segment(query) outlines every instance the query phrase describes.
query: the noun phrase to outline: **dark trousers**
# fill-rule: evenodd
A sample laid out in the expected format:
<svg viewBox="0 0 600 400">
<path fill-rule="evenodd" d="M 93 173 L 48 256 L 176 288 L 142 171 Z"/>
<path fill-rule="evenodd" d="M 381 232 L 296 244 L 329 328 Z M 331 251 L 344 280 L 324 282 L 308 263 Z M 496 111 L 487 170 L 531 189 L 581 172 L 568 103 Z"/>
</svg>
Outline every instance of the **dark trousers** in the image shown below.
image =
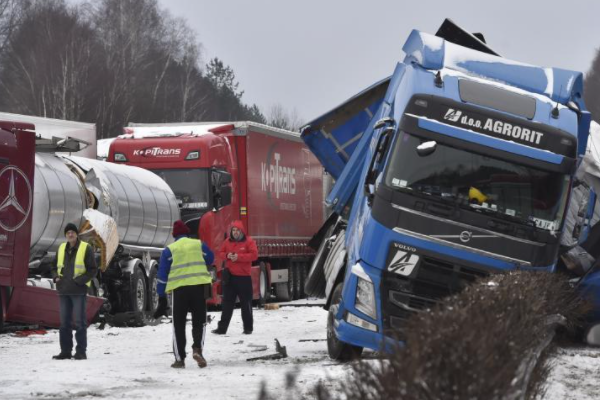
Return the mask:
<svg viewBox="0 0 600 400">
<path fill-rule="evenodd" d="M 222 310 L 221 319 L 218 324 L 219 331 L 226 332 L 230 323 L 235 305 L 236 297 L 239 297 L 244 331 L 253 331 L 252 300 L 253 293 L 251 276 L 236 276 L 232 275 L 228 283 L 224 285 L 223 289 Z"/>
<path fill-rule="evenodd" d="M 59 334 L 61 353 L 71 353 L 73 348 L 73 333 L 72 335 L 73 321 L 75 326 L 75 336 L 77 344 L 76 349 L 76 353 L 85 353 L 87 346 L 87 332 L 86 309 L 87 295 L 59 295 L 60 303 L 60 325 Z"/>
<path fill-rule="evenodd" d="M 186 355 L 185 351 L 186 341 L 186 325 L 187 315 L 191 310 L 192 318 L 192 329 L 193 347 L 202 350 L 204 344 L 206 325 L 207 312 L 205 295 L 206 285 L 195 285 L 179 287 L 172 292 L 172 317 L 174 333 L 173 336 L 173 350 L 177 361 L 185 359 Z"/>
</svg>

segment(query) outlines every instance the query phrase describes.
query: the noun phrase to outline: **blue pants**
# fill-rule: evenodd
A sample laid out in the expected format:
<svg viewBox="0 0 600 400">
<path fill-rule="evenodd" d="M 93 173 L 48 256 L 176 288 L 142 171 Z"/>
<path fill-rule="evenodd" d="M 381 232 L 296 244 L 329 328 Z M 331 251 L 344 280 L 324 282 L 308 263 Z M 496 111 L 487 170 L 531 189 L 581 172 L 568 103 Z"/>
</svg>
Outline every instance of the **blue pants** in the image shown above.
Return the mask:
<svg viewBox="0 0 600 400">
<path fill-rule="evenodd" d="M 61 353 L 71 353 L 73 348 L 73 333 L 72 335 L 73 321 L 75 326 L 75 336 L 77 344 L 76 349 L 76 353 L 85 353 L 87 346 L 87 332 L 86 309 L 87 295 L 59 295 L 60 301 L 60 317 L 61 323 L 59 333 Z"/>
</svg>

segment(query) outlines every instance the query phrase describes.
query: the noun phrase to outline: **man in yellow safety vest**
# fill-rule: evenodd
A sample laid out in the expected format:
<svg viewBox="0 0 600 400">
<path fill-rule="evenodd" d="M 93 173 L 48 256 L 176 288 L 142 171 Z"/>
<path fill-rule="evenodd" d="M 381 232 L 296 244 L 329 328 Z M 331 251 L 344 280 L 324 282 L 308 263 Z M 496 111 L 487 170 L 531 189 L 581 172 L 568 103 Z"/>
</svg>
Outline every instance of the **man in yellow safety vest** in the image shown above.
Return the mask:
<svg viewBox="0 0 600 400">
<path fill-rule="evenodd" d="M 172 293 L 172 319 L 174 331 L 173 349 L 176 361 L 170 366 L 174 368 L 185 368 L 185 352 L 186 340 L 185 328 L 188 311 L 192 313 L 193 358 L 201 369 L 206 367 L 207 363 L 202 354 L 206 329 L 207 312 L 206 307 L 206 299 L 211 297 L 211 288 L 212 278 L 207 268 L 214 260 L 214 254 L 207 245 L 196 239 L 189 238 L 189 229 L 183 221 L 179 220 L 174 223 L 172 234 L 176 241 L 164 249 L 161 255 L 157 277 L 157 292 L 159 296 L 159 304 L 153 317 L 158 318 L 162 315 L 166 315 L 168 304 L 165 292 Z"/>
<path fill-rule="evenodd" d="M 77 360 L 87 359 L 86 351 L 87 347 L 87 332 L 86 309 L 87 292 L 92 280 L 96 276 L 97 270 L 92 247 L 78 238 L 78 227 L 70 222 L 64 230 L 67 241 L 59 246 L 54 264 L 52 268 L 52 276 L 59 294 L 60 308 L 60 326 L 59 335 L 61 352 L 52 358 L 60 360 L 73 358 Z M 76 352 L 72 357 L 73 340 L 72 323 L 74 319 L 75 324 Z"/>
</svg>

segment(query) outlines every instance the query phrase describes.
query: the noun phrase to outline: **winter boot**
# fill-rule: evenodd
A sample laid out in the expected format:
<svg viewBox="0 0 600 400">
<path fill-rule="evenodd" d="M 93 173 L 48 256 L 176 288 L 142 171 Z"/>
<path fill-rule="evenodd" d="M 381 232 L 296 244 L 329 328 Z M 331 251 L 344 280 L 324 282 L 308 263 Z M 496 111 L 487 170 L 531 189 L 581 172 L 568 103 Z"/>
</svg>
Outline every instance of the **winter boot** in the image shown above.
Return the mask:
<svg viewBox="0 0 600 400">
<path fill-rule="evenodd" d="M 61 352 L 61 353 L 52 357 L 52 359 L 56 360 L 60 360 L 71 359 L 72 357 L 71 353 L 65 353 Z"/>
<path fill-rule="evenodd" d="M 177 361 L 177 360 L 170 366 L 173 368 L 180 369 L 185 368 L 185 364 L 184 360 Z"/>
<path fill-rule="evenodd" d="M 85 354 L 84 352 L 82 353 L 79 352 L 75 354 L 73 358 L 76 360 L 87 360 L 86 352 Z"/>
<path fill-rule="evenodd" d="M 226 334 L 226 332 L 221 330 L 217 328 L 218 329 L 215 329 L 211 331 L 213 334 L 224 335 Z"/>
<path fill-rule="evenodd" d="M 193 348 L 193 358 L 197 363 L 200 368 L 203 368 L 207 366 L 207 363 L 204 357 L 203 357 L 201 349 L 194 347 Z"/>
</svg>

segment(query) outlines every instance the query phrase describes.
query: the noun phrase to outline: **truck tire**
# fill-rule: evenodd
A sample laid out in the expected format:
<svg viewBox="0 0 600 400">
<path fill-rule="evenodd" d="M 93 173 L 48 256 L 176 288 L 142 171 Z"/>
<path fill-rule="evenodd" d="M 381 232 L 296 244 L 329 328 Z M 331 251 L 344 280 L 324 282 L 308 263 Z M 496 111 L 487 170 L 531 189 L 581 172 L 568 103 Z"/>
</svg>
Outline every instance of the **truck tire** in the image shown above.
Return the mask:
<svg viewBox="0 0 600 400">
<path fill-rule="evenodd" d="M 147 294 L 147 289 L 143 271 L 140 267 L 136 265 L 131 275 L 131 280 L 130 284 L 131 292 L 131 302 L 130 306 L 132 311 L 138 313 L 143 313 L 146 309 L 148 293 Z"/>
<path fill-rule="evenodd" d="M 312 261 L 304 286 L 304 291 L 306 295 L 321 298 L 325 296 L 326 281 L 323 267 L 330 250 L 330 239 L 333 229 L 333 225 L 327 232 L 317 251 L 315 256 Z"/>
<path fill-rule="evenodd" d="M 260 265 L 259 282 L 259 293 L 258 306 L 262 308 L 266 302 L 269 294 L 268 291 L 268 286 L 267 273 L 265 265 L 261 261 Z"/>
<path fill-rule="evenodd" d="M 155 265 L 151 267 L 149 278 L 149 294 L 148 298 L 149 302 L 149 308 L 148 306 L 149 312 L 153 314 L 156 310 L 158 306 L 158 301 L 159 297 L 157 291 L 157 266 Z"/>
<path fill-rule="evenodd" d="M 327 345 L 329 357 L 334 360 L 343 361 L 349 361 L 360 357 L 364 348 L 355 346 L 343 342 L 338 339 L 335 332 L 335 315 L 339 309 L 339 305 L 341 302 L 341 298 L 343 283 L 338 283 L 333 292 L 331 303 L 328 313 L 327 326 Z"/>
<path fill-rule="evenodd" d="M 299 263 L 299 275 L 300 279 L 299 292 L 299 298 L 302 299 L 306 297 L 306 295 L 304 289 L 306 281 L 307 273 L 307 265 L 305 261 L 303 261 Z"/>
<path fill-rule="evenodd" d="M 300 276 L 301 272 L 300 268 L 301 266 L 299 262 L 293 262 L 292 265 L 293 290 L 293 300 L 297 300 L 301 298 L 302 291 L 301 286 L 301 278 Z"/>
<path fill-rule="evenodd" d="M 3 306 L 2 299 L 3 289 L 4 288 L 0 287 L 0 333 L 2 333 L 4 328 L 4 319 Z"/>
</svg>

